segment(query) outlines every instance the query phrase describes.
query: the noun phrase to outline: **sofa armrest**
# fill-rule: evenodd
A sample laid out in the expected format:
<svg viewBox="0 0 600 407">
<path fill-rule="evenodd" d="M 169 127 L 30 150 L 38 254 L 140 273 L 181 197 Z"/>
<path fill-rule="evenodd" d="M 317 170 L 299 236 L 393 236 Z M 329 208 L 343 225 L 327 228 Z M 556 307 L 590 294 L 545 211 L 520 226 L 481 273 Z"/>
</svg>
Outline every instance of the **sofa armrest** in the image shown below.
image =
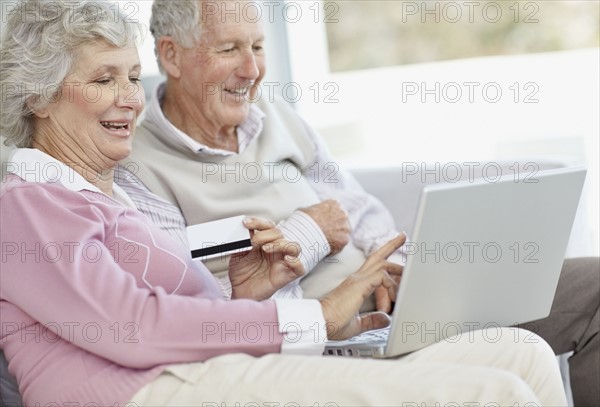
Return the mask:
<svg viewBox="0 0 600 407">
<path fill-rule="evenodd" d="M 419 202 L 421 191 L 424 185 L 420 181 L 419 177 L 405 177 L 402 167 L 387 167 L 385 168 L 370 168 L 352 169 L 351 172 L 367 192 L 380 200 L 391 213 L 396 225 L 397 230 L 406 231 L 410 236 L 413 229 Z"/>
</svg>

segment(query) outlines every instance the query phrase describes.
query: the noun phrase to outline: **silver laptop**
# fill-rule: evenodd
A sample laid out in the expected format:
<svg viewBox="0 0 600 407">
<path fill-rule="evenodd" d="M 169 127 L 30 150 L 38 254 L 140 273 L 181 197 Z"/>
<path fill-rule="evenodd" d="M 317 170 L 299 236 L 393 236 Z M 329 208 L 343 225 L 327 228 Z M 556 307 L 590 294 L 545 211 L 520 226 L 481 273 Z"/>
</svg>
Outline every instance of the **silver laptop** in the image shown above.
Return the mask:
<svg viewBox="0 0 600 407">
<path fill-rule="evenodd" d="M 543 318 L 549 314 L 585 178 L 586 170 L 582 168 L 568 168 L 540 172 L 530 179 L 516 179 L 512 176 L 501 177 L 496 183 L 484 179 L 426 186 L 422 192 L 414 234 L 406 245 L 406 264 L 399 288 L 390 328 L 369 332 L 346 341 L 329 341 L 324 355 L 380 357 L 392 357 L 408 353 L 442 340 L 453 341 L 464 335 L 484 334 L 492 341 L 500 328 Z"/>
</svg>

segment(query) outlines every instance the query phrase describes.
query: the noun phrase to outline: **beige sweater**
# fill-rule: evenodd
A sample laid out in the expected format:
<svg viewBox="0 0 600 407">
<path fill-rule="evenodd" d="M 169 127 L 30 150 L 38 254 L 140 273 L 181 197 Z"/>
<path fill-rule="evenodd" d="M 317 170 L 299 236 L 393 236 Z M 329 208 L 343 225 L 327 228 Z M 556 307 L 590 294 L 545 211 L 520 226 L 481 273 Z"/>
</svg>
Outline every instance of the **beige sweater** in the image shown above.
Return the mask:
<svg viewBox="0 0 600 407">
<path fill-rule="evenodd" d="M 139 126 L 135 136 L 133 153 L 124 165 L 128 169 L 135 168 L 135 175 L 153 192 L 178 206 L 184 215 L 187 226 L 241 214 L 266 217 L 277 222 L 287 218 L 298 208 L 312 205 L 319 202 L 319 197 L 308 181 L 302 176 L 302 172 L 315 163 L 315 148 L 307 133 L 306 126 L 294 111 L 281 100 L 274 103 L 259 103 L 259 107 L 266 114 L 263 131 L 243 152 L 226 157 L 194 153 L 187 147 L 161 133 L 156 125 L 146 120 Z M 318 281 L 318 287 L 306 289 L 307 295 L 318 296 L 337 285 L 350 272 L 356 270 L 364 260 L 364 254 L 350 243 L 342 252 L 335 256 L 325 258 L 305 280 L 309 281 L 323 270 L 327 275 L 326 281 Z M 227 264 L 212 262 L 206 265 L 214 272 L 224 271 Z M 302 283 L 304 287 L 311 285 Z"/>
<path fill-rule="evenodd" d="M 136 132 L 133 151 L 126 164 L 130 169 L 133 163 L 138 170 L 136 174 L 151 191 L 178 206 L 182 211 L 189 226 L 220 218 L 242 214 L 262 216 L 278 221 L 284 219 L 299 207 L 312 205 L 319 202 L 317 194 L 305 179 L 301 176 L 301 172 L 314 162 L 314 145 L 304 136 L 306 131 L 302 122 L 285 103 L 260 105 L 260 109 L 266 113 L 262 134 L 240 154 L 224 157 L 192 153 L 188 148 L 164 136 L 153 123 L 143 121 Z"/>
</svg>

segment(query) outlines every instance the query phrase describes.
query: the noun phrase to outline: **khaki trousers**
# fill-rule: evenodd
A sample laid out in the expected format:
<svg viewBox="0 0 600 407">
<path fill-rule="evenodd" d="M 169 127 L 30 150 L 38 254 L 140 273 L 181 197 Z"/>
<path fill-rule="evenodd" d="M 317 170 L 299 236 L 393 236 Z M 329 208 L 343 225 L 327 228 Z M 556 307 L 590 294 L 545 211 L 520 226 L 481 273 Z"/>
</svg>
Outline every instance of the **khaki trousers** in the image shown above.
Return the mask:
<svg viewBox="0 0 600 407">
<path fill-rule="evenodd" d="M 240 354 L 217 357 L 204 362 L 171 366 L 156 379 L 140 390 L 131 401 L 138 406 L 198 406 L 211 407 L 234 406 L 261 407 L 292 406 L 398 406 L 411 407 L 434 406 L 522 406 L 556 406 L 567 405 L 556 359 L 550 347 L 541 338 L 530 332 L 514 328 L 494 328 L 493 332 L 475 331 L 431 346 L 398 359 L 389 360 L 360 359 L 339 357 L 270 355 L 257 358 Z"/>
<path fill-rule="evenodd" d="M 569 360 L 570 383 L 575 407 L 585 407 L 600 406 L 600 260 L 597 256 L 586 258 L 574 258 L 565 260 L 550 314 L 547 318 L 521 325 L 521 327 L 534 332 L 544 338 L 557 354 L 573 352 Z"/>
<path fill-rule="evenodd" d="M 548 342 L 557 355 L 572 352 L 569 362 L 570 380 L 575 407 L 600 407 L 600 259 L 595 257 L 565 259 L 550 314 L 547 318 L 521 325 L 521 327 L 534 332 Z M 309 292 L 317 299 L 323 292 L 319 293 L 315 290 L 324 285 L 320 281 L 328 275 L 320 275 L 307 282 L 311 284 Z M 366 311 L 374 309 L 374 301 L 371 300 L 362 310 Z M 338 280 L 344 276 L 335 276 Z"/>
</svg>

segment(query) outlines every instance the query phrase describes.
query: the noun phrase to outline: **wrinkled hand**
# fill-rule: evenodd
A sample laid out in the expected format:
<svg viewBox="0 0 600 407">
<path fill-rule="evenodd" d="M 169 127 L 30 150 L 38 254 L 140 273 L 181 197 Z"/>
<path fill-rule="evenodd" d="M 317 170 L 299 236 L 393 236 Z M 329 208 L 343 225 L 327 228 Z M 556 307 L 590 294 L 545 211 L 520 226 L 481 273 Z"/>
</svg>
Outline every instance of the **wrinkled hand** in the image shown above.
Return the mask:
<svg viewBox="0 0 600 407">
<path fill-rule="evenodd" d="M 309 207 L 298 209 L 309 215 L 318 225 L 324 234 L 328 242 L 330 249 L 330 256 L 339 253 L 348 243 L 350 239 L 351 228 L 349 223 L 347 214 L 338 201 L 334 200 L 326 200 Z"/>
<path fill-rule="evenodd" d="M 374 291 L 376 309 L 377 311 L 384 312 L 389 314 L 392 310 L 392 305 L 394 301 L 390 295 L 388 290 L 384 286 L 380 286 Z M 398 286 L 400 282 L 400 275 L 393 275 L 391 276 L 397 284 Z"/>
<path fill-rule="evenodd" d="M 268 220 L 257 218 L 245 218 L 244 226 L 249 229 L 253 248 L 247 252 L 232 255 L 229 262 L 229 277 L 232 287 L 232 298 L 247 298 L 257 300 L 263 300 L 269 298 L 273 293 L 287 284 L 304 275 L 305 271 L 301 261 L 298 257 L 301 250 L 298 244 L 285 240 L 281 231 L 275 227 L 274 223 Z"/>
<path fill-rule="evenodd" d="M 357 313 L 363 301 L 377 288 L 383 285 L 391 299 L 395 300 L 397 289 L 397 282 L 391 275 L 398 276 L 403 272 L 403 266 L 387 261 L 387 258 L 396 250 L 403 245 L 406 240 L 406 234 L 401 234 L 370 255 L 360 269 L 351 275 L 337 287 L 320 300 L 327 325 L 327 331 L 328 339 L 339 340 L 346 339 L 368 330 L 383 328 L 390 324 L 390 317 L 381 311 L 361 316 Z"/>
</svg>

